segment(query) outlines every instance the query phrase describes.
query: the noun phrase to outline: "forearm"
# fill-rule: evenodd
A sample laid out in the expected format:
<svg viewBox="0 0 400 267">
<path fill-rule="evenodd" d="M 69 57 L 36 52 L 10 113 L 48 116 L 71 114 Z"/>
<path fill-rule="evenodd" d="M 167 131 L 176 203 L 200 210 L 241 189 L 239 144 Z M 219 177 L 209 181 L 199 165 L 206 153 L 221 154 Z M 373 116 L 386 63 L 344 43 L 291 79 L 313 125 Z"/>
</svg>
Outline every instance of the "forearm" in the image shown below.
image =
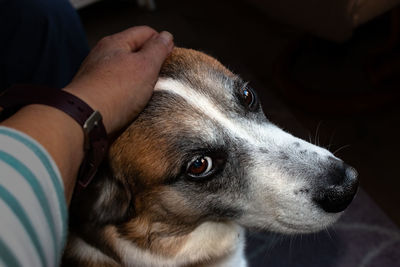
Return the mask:
<svg viewBox="0 0 400 267">
<path fill-rule="evenodd" d="M 59 110 L 48 106 L 40 105 L 28 105 L 20 110 L 14 115 L 0 124 L 16 129 L 27 134 L 39 142 L 50 154 L 59 168 L 64 184 L 64 190 L 67 203 L 69 203 L 71 198 L 75 183 L 78 170 L 84 156 L 83 147 L 83 143 L 84 137 L 82 129 L 70 116 Z"/>
<path fill-rule="evenodd" d="M 173 47 L 172 35 L 166 32 L 158 33 L 152 29 L 144 26 L 131 28 L 119 33 L 103 39 L 92 51 L 84 62 L 74 79 L 64 90 L 76 96 L 89 105 L 92 109 L 100 112 L 103 118 L 103 124 L 108 134 L 113 134 L 130 121 L 144 108 L 151 96 L 162 63 Z M 7 120 L 1 123 L 5 126 L 11 127 L 30 135 L 46 148 L 56 163 L 62 176 L 64 184 L 67 203 L 70 201 L 75 184 L 77 173 L 84 156 L 83 146 L 84 136 L 81 126 L 65 113 L 54 108 L 42 105 L 30 105 L 23 108 Z"/>
</svg>

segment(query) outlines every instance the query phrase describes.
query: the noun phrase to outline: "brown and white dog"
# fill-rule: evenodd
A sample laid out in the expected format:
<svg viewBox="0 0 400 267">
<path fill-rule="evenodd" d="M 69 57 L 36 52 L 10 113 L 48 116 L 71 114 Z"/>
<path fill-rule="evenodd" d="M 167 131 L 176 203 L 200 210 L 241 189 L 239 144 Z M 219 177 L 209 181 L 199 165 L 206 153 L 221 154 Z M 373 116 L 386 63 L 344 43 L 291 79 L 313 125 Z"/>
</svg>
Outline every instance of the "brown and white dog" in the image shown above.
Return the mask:
<svg viewBox="0 0 400 267">
<path fill-rule="evenodd" d="M 211 266 L 242 267 L 247 265 L 244 255 L 244 228 L 254 228 L 284 233 L 307 233 L 324 229 L 336 221 L 352 200 L 357 190 L 357 175 L 354 169 L 345 164 L 328 151 L 297 138 L 285 132 L 267 120 L 253 89 L 214 59 L 200 52 L 176 47 L 163 66 L 152 98 L 147 107 L 131 125 L 121 134 L 111 146 L 107 160 L 88 189 L 74 199 L 71 208 L 70 236 L 63 260 L 64 266 Z"/>
</svg>

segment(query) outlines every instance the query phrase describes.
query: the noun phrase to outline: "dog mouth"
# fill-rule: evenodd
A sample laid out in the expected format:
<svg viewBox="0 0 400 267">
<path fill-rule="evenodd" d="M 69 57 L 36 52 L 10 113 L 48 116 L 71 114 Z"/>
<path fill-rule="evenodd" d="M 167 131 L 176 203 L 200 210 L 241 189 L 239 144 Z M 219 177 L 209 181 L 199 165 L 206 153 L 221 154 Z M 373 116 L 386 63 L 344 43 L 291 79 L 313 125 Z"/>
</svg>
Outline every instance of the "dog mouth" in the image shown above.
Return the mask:
<svg viewBox="0 0 400 267">
<path fill-rule="evenodd" d="M 314 219 L 310 218 L 305 221 L 301 221 L 297 218 L 279 216 L 275 219 L 278 225 L 278 231 L 283 233 L 292 234 L 304 234 L 317 232 L 327 228 L 337 221 L 341 214 L 330 214 L 330 215 L 322 217 L 319 216 L 318 219 Z"/>
</svg>

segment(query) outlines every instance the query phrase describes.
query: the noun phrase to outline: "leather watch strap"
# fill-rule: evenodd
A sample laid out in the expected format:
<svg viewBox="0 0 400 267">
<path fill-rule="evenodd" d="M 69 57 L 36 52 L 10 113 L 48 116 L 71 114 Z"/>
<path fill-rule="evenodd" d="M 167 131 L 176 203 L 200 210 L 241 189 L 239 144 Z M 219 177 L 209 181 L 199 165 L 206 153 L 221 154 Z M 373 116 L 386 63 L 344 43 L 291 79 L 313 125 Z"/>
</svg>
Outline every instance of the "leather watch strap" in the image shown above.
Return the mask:
<svg viewBox="0 0 400 267">
<path fill-rule="evenodd" d="M 0 96 L 0 106 L 5 111 L 12 109 L 16 109 L 29 104 L 42 104 L 56 108 L 64 112 L 74 119 L 83 129 L 85 137 L 84 146 L 85 156 L 78 173 L 77 189 L 80 190 L 88 185 L 93 178 L 107 151 L 108 145 L 106 130 L 102 122 L 102 118 L 99 112 L 94 110 L 86 103 L 77 97 L 65 91 L 47 87 L 27 85 L 17 85 L 10 88 Z"/>
</svg>

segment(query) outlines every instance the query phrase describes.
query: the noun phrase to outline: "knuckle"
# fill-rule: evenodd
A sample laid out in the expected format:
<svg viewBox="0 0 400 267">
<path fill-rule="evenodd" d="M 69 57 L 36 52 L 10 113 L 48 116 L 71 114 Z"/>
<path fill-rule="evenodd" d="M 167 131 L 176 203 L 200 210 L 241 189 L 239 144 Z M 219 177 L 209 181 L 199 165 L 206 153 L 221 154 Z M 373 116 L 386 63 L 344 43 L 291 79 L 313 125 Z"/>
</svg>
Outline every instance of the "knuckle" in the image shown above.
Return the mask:
<svg viewBox="0 0 400 267">
<path fill-rule="evenodd" d="M 140 31 L 145 31 L 155 33 L 157 33 L 154 29 L 146 25 L 143 25 L 139 26 L 133 27 Z"/>
<path fill-rule="evenodd" d="M 99 42 L 98 43 L 98 44 L 103 45 L 105 45 L 111 42 L 111 38 L 113 37 L 109 36 L 106 36 L 102 38 L 101 38 Z"/>
</svg>

